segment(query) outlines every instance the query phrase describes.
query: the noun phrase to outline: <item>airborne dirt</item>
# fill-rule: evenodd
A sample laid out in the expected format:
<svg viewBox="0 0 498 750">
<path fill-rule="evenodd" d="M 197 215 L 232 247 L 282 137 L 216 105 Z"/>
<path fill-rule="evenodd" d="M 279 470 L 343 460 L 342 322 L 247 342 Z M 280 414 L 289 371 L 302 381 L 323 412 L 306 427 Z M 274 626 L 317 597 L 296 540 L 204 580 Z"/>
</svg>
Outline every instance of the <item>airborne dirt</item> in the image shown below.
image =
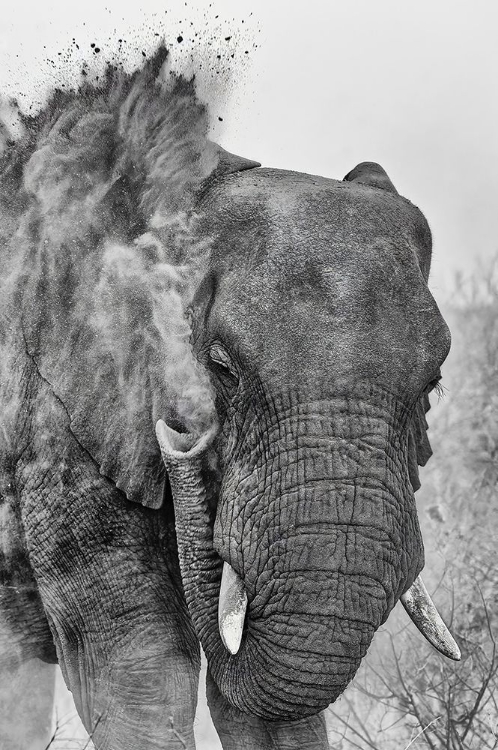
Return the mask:
<svg viewBox="0 0 498 750">
<path fill-rule="evenodd" d="M 190 207 L 196 191 L 218 162 L 217 148 L 207 139 L 209 120 L 207 108 L 197 99 L 194 82 L 169 71 L 167 50 L 163 46 L 133 75 L 109 64 L 102 82 L 84 82 L 77 91 L 55 91 L 43 110 L 34 117 L 18 114 L 23 133 L 14 141 L 6 143 L 0 166 L 0 198 L 2 210 L 2 314 L 20 323 L 28 352 L 69 410 L 74 432 L 88 451 L 100 462 L 109 476 L 132 497 L 161 478 L 145 479 L 144 487 L 131 486 L 130 476 L 147 446 L 140 444 L 140 432 L 153 435 L 152 425 L 162 416 L 199 435 L 215 418 L 209 382 L 193 358 L 189 342 L 190 331 L 186 314 L 209 250 L 208 243 L 195 238 L 196 218 Z M 101 452 L 103 429 L 96 407 L 96 394 L 104 398 L 103 409 L 114 416 L 109 430 L 132 436 L 133 450 L 124 447 L 118 455 Z M 150 505 L 158 504 L 152 488 Z M 78 392 L 73 404 L 70 395 Z"/>
</svg>

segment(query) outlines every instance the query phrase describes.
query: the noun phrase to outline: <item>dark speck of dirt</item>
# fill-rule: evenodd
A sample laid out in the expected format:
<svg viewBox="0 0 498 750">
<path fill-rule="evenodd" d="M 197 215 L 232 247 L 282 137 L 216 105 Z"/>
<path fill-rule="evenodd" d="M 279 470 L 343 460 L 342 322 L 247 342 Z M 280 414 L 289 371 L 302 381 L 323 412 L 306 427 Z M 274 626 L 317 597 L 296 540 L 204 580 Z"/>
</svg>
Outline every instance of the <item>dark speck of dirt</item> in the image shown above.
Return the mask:
<svg viewBox="0 0 498 750">
<path fill-rule="evenodd" d="M 94 51 L 95 53 L 99 53 L 100 52 L 100 48 L 99 47 L 95 47 Z"/>
<path fill-rule="evenodd" d="M 177 42 L 180 43 L 183 41 L 183 35 L 182 37 L 181 35 L 177 37 Z"/>
<path fill-rule="evenodd" d="M 221 123 L 223 120 L 223 118 L 219 116 L 218 119 Z"/>
<path fill-rule="evenodd" d="M 95 43 L 91 43 L 91 48 L 95 48 Z"/>
<path fill-rule="evenodd" d="M 142 55 L 145 59 L 146 55 L 145 51 L 142 51 Z"/>
<path fill-rule="evenodd" d="M 229 41 L 231 40 L 231 36 L 227 36 L 226 38 L 225 36 L 225 41 Z"/>
<path fill-rule="evenodd" d="M 217 55 L 217 59 L 220 60 L 221 60 L 221 55 Z"/>
</svg>

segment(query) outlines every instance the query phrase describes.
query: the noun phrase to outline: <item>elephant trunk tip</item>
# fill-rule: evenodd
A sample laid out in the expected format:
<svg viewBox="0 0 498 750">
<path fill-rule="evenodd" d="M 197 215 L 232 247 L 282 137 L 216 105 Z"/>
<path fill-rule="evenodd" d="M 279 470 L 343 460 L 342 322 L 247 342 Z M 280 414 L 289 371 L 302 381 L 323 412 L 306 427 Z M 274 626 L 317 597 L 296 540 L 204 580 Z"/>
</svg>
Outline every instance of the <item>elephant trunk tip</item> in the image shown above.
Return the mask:
<svg viewBox="0 0 498 750">
<path fill-rule="evenodd" d="M 186 460 L 195 458 L 202 455 L 212 443 L 219 427 L 216 422 L 206 431 L 199 436 L 192 433 L 181 433 L 166 424 L 163 420 L 159 419 L 156 424 L 156 435 L 164 459 Z"/>
</svg>

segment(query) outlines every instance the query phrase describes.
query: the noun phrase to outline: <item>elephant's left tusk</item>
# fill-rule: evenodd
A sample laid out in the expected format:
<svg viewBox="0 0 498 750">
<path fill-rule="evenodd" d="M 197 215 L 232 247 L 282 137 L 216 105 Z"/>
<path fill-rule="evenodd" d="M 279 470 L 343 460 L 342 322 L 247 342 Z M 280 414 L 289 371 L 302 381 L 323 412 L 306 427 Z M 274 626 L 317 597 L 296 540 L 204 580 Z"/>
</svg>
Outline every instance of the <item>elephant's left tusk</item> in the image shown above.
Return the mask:
<svg viewBox="0 0 498 750">
<path fill-rule="evenodd" d="M 438 651 L 447 657 L 457 661 L 461 659 L 460 649 L 443 621 L 430 597 L 420 576 L 418 576 L 410 588 L 400 598 L 403 605 L 411 619 L 422 634 Z"/>
<path fill-rule="evenodd" d="M 219 598 L 218 618 L 220 635 L 225 646 L 233 656 L 238 652 L 242 637 L 247 604 L 247 594 L 242 579 L 227 562 L 224 562 Z"/>
</svg>

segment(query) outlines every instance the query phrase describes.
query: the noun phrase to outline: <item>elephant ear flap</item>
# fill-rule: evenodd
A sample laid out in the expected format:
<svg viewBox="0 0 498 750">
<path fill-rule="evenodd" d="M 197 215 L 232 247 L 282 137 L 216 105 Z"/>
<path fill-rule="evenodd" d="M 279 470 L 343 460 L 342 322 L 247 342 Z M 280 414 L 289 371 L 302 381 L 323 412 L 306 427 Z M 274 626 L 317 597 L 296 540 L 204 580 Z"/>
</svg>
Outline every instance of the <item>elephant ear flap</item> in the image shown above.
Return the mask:
<svg viewBox="0 0 498 750">
<path fill-rule="evenodd" d="M 414 491 L 417 491 L 421 486 L 419 477 L 418 466 L 425 466 L 432 454 L 432 449 L 427 435 L 428 425 L 425 415 L 430 410 L 430 403 L 428 394 L 424 394 L 417 403 L 412 419 L 408 436 L 408 465 L 409 477 Z"/>
<path fill-rule="evenodd" d="M 359 164 L 344 177 L 342 181 L 355 182 L 397 194 L 398 192 L 391 181 L 385 170 L 379 164 L 372 162 L 363 162 Z"/>
<path fill-rule="evenodd" d="M 384 169 L 378 163 L 370 162 L 362 162 L 352 169 L 342 180 L 345 181 L 355 183 L 399 195 L 397 190 Z M 413 227 L 413 235 L 414 250 L 417 256 L 421 271 L 426 282 L 428 281 L 431 261 L 432 247 L 432 239 L 430 229 L 424 217 L 421 212 L 414 209 L 418 212 L 414 215 L 415 220 Z"/>
<path fill-rule="evenodd" d="M 254 168 L 260 167 L 261 163 L 235 155 L 227 151 L 218 145 L 214 144 L 215 150 L 218 158 L 216 166 L 209 178 L 215 178 Z"/>
</svg>

